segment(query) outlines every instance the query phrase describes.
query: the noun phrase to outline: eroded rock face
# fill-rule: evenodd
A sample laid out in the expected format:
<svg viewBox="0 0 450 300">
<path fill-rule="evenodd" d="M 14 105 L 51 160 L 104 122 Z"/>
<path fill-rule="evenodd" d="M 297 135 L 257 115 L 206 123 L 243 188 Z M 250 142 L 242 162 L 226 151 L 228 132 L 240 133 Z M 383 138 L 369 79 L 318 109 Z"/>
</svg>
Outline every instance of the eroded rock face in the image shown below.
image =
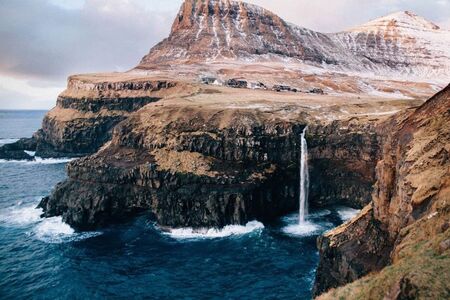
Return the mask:
<svg viewBox="0 0 450 300">
<path fill-rule="evenodd" d="M 373 218 L 373 209 L 371 203 L 355 218 L 349 223 L 347 223 L 319 237 L 317 244 L 320 252 L 321 258 L 317 271 L 316 281 L 313 293 L 319 295 L 331 288 L 334 288 L 356 280 L 370 272 L 378 271 L 385 267 L 390 261 L 390 253 L 392 246 L 388 233 L 384 230 L 381 223 Z"/>
<path fill-rule="evenodd" d="M 369 297 L 392 299 L 399 299 L 396 295 L 403 295 L 405 285 L 415 286 L 415 297 L 432 297 L 445 293 L 445 289 L 438 285 L 435 290 L 426 286 L 433 283 L 427 277 L 429 272 L 434 272 L 443 265 L 450 265 L 448 250 L 438 247 L 448 239 L 448 222 L 450 214 L 450 167 L 449 163 L 450 143 L 450 86 L 429 100 L 418 109 L 400 114 L 392 118 L 382 126 L 381 130 L 388 132 L 383 141 L 381 159 L 377 166 L 377 182 L 374 189 L 372 205 L 373 209 L 368 210 L 352 222 L 326 234 L 318 241 L 321 257 L 315 288 L 316 295 L 331 288 L 349 283 L 371 272 L 380 270 L 384 265 L 392 264 L 389 268 L 360 280 L 349 286 L 325 295 L 323 299 L 342 297 L 349 294 L 363 298 Z M 384 286 L 380 286 L 378 282 L 384 282 Z M 413 269 L 415 274 L 411 275 Z"/>
<path fill-rule="evenodd" d="M 102 145 L 110 139 L 113 127 L 125 119 L 133 112 L 138 110 L 147 104 L 159 101 L 169 91 L 177 86 L 174 81 L 160 80 L 143 80 L 135 79 L 129 80 L 118 77 L 109 81 L 83 81 L 82 76 L 73 76 L 69 78 L 67 90 L 60 94 L 55 108 L 48 113 L 44 118 L 41 129 L 34 134 L 32 139 L 25 139 L 10 145 L 3 146 L 0 150 L 0 158 L 9 159 L 33 159 L 22 150 L 36 151 L 37 156 L 46 158 L 51 157 L 79 157 L 95 153 Z"/>
<path fill-rule="evenodd" d="M 311 163 L 311 178 L 310 197 L 317 206 L 324 207 L 338 203 L 354 207 L 361 208 L 370 202 L 372 189 L 375 179 L 375 167 L 380 155 L 380 144 L 381 135 L 376 129 L 376 122 L 354 118 L 349 120 L 339 120 L 326 125 L 310 126 L 308 131 L 309 141 L 309 152 Z"/>
<path fill-rule="evenodd" d="M 302 126 L 279 120 L 273 123 L 262 123 L 258 116 L 244 112 L 198 111 L 181 107 L 164 108 L 150 107 L 116 127 L 113 140 L 93 156 L 73 162 L 68 167 L 69 180 L 59 185 L 50 197 L 43 199 L 40 206 L 44 208 L 46 216 L 63 215 L 65 221 L 78 229 L 85 230 L 117 222 L 139 211 L 146 211 L 153 214 L 160 225 L 172 227 L 221 227 L 231 224 L 244 224 L 255 219 L 269 221 L 298 207 L 298 173 L 296 164 L 291 163 L 293 157 L 298 155 L 298 150 L 291 152 L 287 150 L 296 149 Z M 219 124 L 225 124 L 225 128 L 220 129 Z"/>
<path fill-rule="evenodd" d="M 305 125 L 300 119 L 287 120 L 261 110 L 205 108 L 167 103 L 163 105 L 149 105 L 135 113 L 115 127 L 113 138 L 95 155 L 70 163 L 68 169 L 69 179 L 58 186 L 53 194 L 41 202 L 46 216 L 63 215 L 65 221 L 78 229 L 86 230 L 121 221 L 138 212 L 143 211 L 153 214 L 161 226 L 176 227 L 221 227 L 231 224 L 244 224 L 255 219 L 262 221 L 271 220 L 298 208 L 298 177 L 300 137 Z M 373 183 L 366 169 L 372 167 L 373 173 L 376 151 L 368 151 L 371 142 L 376 144 L 376 138 L 364 131 L 372 125 L 354 121 L 335 122 L 328 127 L 312 126 L 307 139 L 311 141 L 311 163 L 316 171 L 326 167 L 319 164 L 326 159 L 334 170 L 328 177 L 312 171 L 312 182 L 319 182 L 318 188 L 313 188 L 312 203 L 318 206 L 339 203 L 350 203 L 357 207 L 363 207 L 370 199 L 364 196 L 369 194 Z M 347 148 L 342 151 L 324 143 L 326 135 L 339 141 Z M 344 174 L 353 174 L 354 178 L 344 181 Z M 332 184 L 338 180 L 342 180 L 342 184 Z M 351 191 L 357 191 L 354 196 Z"/>
</svg>

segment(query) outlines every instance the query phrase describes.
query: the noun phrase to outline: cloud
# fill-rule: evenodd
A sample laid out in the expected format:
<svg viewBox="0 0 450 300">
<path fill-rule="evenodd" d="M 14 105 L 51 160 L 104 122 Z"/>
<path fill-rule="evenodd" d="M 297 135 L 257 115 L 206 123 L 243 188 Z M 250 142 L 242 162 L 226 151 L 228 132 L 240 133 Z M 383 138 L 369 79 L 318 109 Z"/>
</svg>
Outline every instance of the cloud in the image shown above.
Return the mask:
<svg viewBox="0 0 450 300">
<path fill-rule="evenodd" d="M 14 1 L 0 1 L 0 38 L 2 42 L 0 46 L 0 72 L 14 76 L 32 76 L 49 79 L 59 79 L 66 76 L 70 73 L 116 70 L 125 70 L 133 67 L 151 46 L 168 34 L 173 17 L 170 13 L 160 14 L 144 5 L 138 0 L 89 0 L 85 2 L 73 1 L 83 6 L 73 6 L 69 9 L 63 4 L 71 2 L 63 1 L 54 6 L 55 1 L 31 0 L 16 0 Z"/>
<path fill-rule="evenodd" d="M 68 75 L 76 73 L 111 71 L 125 71 L 135 66 L 152 46 L 168 35 L 171 25 L 179 6 L 179 1 L 138 0 L 0 0 L 0 71 L 0 75 L 23 81 L 20 88 L 32 90 L 37 93 L 30 97 L 21 97 L 30 101 L 47 97 L 45 107 L 51 107 L 55 101 L 57 93 L 51 95 L 41 90 L 33 90 L 33 86 L 42 85 L 64 86 Z M 10 102 L 11 93 L 5 91 L 4 84 L 0 91 L 0 108 L 5 107 L 5 102 Z M 17 91 L 20 95 L 24 91 Z"/>
</svg>

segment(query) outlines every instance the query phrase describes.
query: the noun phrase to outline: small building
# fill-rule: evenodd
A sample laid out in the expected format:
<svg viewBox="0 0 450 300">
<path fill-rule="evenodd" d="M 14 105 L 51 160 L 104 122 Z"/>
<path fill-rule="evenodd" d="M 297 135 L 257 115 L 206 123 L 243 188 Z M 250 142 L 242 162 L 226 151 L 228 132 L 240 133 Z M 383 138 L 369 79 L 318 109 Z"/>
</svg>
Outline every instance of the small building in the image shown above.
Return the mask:
<svg viewBox="0 0 450 300">
<path fill-rule="evenodd" d="M 248 86 L 248 82 L 246 80 L 238 79 L 230 79 L 225 82 L 225 84 L 226 86 L 234 88 L 247 88 Z"/>
<path fill-rule="evenodd" d="M 320 94 L 322 95 L 326 93 L 321 89 L 319 88 L 312 88 L 314 89 L 310 89 L 309 92 L 310 93 L 316 94 Z"/>
<path fill-rule="evenodd" d="M 218 82 L 217 78 L 213 77 L 202 77 L 201 80 L 202 83 L 205 84 L 216 84 L 216 82 Z"/>
<path fill-rule="evenodd" d="M 274 85 L 272 89 L 273 90 L 279 92 L 287 92 L 292 91 L 292 88 L 290 86 L 286 85 Z"/>
<path fill-rule="evenodd" d="M 260 82 L 250 82 L 249 84 L 249 88 L 254 89 L 262 89 L 267 90 L 267 86 L 264 83 Z"/>
</svg>

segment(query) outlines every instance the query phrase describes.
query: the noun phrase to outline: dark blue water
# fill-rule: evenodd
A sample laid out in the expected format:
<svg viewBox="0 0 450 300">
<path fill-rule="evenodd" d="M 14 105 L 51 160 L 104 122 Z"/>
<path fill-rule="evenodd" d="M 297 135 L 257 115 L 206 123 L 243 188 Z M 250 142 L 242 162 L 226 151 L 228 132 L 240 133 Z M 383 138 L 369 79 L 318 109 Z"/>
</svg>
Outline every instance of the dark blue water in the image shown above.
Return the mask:
<svg viewBox="0 0 450 300">
<path fill-rule="evenodd" d="M 0 299 L 101 299 L 109 298 L 150 299 L 310 299 L 318 256 L 315 245 L 317 234 L 341 223 L 346 213 L 354 213 L 343 208 L 313 212 L 309 219 L 309 226 L 300 228 L 292 227 L 297 221 L 297 215 L 288 216 L 273 224 L 252 223 L 245 227 L 231 227 L 219 232 L 211 231 L 197 237 L 188 230 L 175 232 L 171 235 L 161 233 L 150 218 L 144 215 L 126 224 L 91 233 L 76 233 L 59 218 L 41 219 L 38 210 L 34 209 L 40 198 L 50 193 L 55 184 L 65 178 L 64 163 L 58 160 L 43 160 L 36 162 L 10 162 L 0 161 Z M 40 125 L 44 112 L 32 112 L 0 111 L 0 140 L 30 136 Z"/>
</svg>

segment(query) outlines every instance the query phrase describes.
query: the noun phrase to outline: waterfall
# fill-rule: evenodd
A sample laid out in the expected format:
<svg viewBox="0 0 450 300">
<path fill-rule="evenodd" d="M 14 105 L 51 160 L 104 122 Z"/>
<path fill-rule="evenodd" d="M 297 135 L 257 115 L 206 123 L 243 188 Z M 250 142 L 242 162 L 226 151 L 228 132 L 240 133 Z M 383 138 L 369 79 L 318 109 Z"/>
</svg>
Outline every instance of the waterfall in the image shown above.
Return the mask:
<svg viewBox="0 0 450 300">
<path fill-rule="evenodd" d="M 307 129 L 307 127 L 305 127 L 302 133 L 301 138 L 301 142 L 300 165 L 300 182 L 299 209 L 299 224 L 301 225 L 305 222 L 305 218 L 308 213 L 308 205 L 309 183 L 309 178 L 308 157 L 307 142 L 305 137 Z"/>
</svg>

